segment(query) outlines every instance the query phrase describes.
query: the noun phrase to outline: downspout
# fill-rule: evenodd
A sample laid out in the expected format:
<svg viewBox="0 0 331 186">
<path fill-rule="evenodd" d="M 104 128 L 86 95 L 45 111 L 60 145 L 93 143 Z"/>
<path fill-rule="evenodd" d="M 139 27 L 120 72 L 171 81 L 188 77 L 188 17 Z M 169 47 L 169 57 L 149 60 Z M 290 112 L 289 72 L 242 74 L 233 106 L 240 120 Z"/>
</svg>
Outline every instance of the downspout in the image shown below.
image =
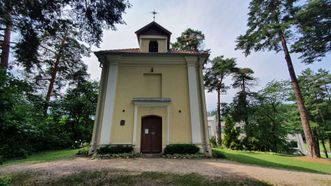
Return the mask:
<svg viewBox="0 0 331 186">
<path fill-rule="evenodd" d="M 95 126 L 94 137 L 92 140 L 91 148 L 89 154 L 91 154 L 95 152 L 97 148 L 97 143 L 99 135 L 99 127 L 100 123 L 103 104 L 104 96 L 103 94 L 104 90 L 104 85 L 106 70 L 104 67 L 104 62 L 100 60 L 100 68 L 102 68 L 102 72 L 101 74 L 99 91 L 97 105 L 95 122 L 94 123 Z M 105 62 L 106 58 L 106 56 L 104 59 Z"/>
<path fill-rule="evenodd" d="M 200 69 L 200 55 L 198 58 L 198 64 L 197 73 L 199 80 L 198 78 L 199 88 L 200 102 L 200 106 L 202 122 L 201 123 L 203 132 L 203 136 L 204 150 L 206 153 L 210 153 L 208 151 L 206 137 L 205 121 L 204 108 L 203 104 L 204 102 L 202 96 L 203 96 L 202 89 L 202 85 L 201 81 L 202 81 L 200 74 L 201 76 Z"/>
</svg>

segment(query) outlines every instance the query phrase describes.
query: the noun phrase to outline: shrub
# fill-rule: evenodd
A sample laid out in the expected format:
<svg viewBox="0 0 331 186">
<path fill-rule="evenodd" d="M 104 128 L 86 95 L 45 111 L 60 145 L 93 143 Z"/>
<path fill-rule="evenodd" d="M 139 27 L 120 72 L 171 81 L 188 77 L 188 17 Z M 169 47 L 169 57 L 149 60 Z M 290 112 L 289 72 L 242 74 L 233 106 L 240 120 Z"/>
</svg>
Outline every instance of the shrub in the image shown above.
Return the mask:
<svg viewBox="0 0 331 186">
<path fill-rule="evenodd" d="M 111 154 L 97 154 L 93 157 L 95 158 L 106 159 L 123 159 L 136 158 L 141 156 L 141 154 L 139 153 L 129 152 L 131 153 L 127 153 Z"/>
<path fill-rule="evenodd" d="M 225 154 L 218 149 L 212 149 L 212 156 L 215 158 L 223 159 L 226 158 Z"/>
<path fill-rule="evenodd" d="M 197 154 L 168 154 L 162 155 L 163 158 L 174 159 L 201 159 L 208 158 L 205 154 L 199 153 L 195 153 Z"/>
<path fill-rule="evenodd" d="M 164 150 L 164 154 L 195 154 L 199 152 L 199 147 L 193 144 L 169 144 L 171 145 L 167 145 Z"/>
<path fill-rule="evenodd" d="M 129 153 L 133 152 L 133 146 L 131 145 L 123 145 L 117 144 L 119 145 L 109 145 L 102 147 L 101 146 L 98 150 L 97 148 L 97 153 L 100 154 L 116 154 Z"/>
<path fill-rule="evenodd" d="M 12 181 L 11 177 L 7 176 L 0 176 L 0 186 L 6 186 L 10 185 Z"/>
<path fill-rule="evenodd" d="M 217 141 L 216 136 L 212 136 L 209 140 L 210 143 L 213 148 L 217 147 L 218 145 Z M 221 145 L 221 144 L 220 143 L 220 145 Z"/>
<path fill-rule="evenodd" d="M 88 156 L 89 154 L 90 147 L 89 143 L 83 143 L 79 146 L 80 148 L 76 154 L 77 155 L 84 156 Z"/>
</svg>

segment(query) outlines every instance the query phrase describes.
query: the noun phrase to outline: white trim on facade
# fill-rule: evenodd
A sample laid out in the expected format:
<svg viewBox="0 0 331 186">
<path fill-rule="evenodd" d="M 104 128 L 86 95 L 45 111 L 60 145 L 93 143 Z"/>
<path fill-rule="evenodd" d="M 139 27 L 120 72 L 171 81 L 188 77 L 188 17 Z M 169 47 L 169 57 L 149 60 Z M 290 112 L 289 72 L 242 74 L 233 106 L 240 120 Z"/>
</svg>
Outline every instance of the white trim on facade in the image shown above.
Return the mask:
<svg viewBox="0 0 331 186">
<path fill-rule="evenodd" d="M 167 145 L 171 144 L 170 143 L 170 107 L 168 104 L 167 109 L 167 117 L 166 115 L 167 119 Z"/>
<path fill-rule="evenodd" d="M 138 115 L 138 105 L 134 105 L 134 121 L 133 130 L 132 141 L 132 145 L 136 145 L 136 133 L 137 129 Z"/>
<path fill-rule="evenodd" d="M 188 77 L 189 91 L 190 111 L 191 126 L 192 136 L 192 143 L 195 144 L 200 144 L 202 143 L 201 136 L 201 122 L 199 110 L 198 97 L 197 75 L 196 72 L 196 58 L 186 58 L 187 64 Z"/>
<path fill-rule="evenodd" d="M 133 101 L 134 107 L 134 120 L 133 125 L 134 123 L 133 130 L 132 141 L 132 145 L 136 145 L 136 141 L 137 135 L 136 137 L 137 132 L 138 118 L 138 111 L 139 107 L 166 107 L 167 109 L 166 117 L 167 139 L 167 144 L 169 144 L 170 140 L 170 108 L 169 103 L 170 105 L 170 98 L 169 101 L 165 102 L 161 102 L 149 101 L 148 100 L 144 101 Z"/>
<path fill-rule="evenodd" d="M 117 63 L 109 63 L 109 67 L 107 85 L 105 95 L 106 95 L 105 99 L 104 112 L 102 120 L 100 143 L 101 145 L 110 144 L 110 138 L 112 126 L 113 112 L 114 110 L 116 89 L 117 81 L 118 67 Z"/>
</svg>

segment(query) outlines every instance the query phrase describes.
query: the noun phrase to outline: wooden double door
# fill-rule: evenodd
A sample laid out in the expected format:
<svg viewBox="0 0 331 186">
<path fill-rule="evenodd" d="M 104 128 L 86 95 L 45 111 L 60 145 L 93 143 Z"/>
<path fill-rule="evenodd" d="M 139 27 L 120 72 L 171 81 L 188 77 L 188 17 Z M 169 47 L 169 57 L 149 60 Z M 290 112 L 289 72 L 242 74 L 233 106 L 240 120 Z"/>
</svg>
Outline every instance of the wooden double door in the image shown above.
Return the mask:
<svg viewBox="0 0 331 186">
<path fill-rule="evenodd" d="M 157 116 L 147 116 L 142 118 L 141 137 L 141 152 L 144 153 L 158 153 L 162 152 L 162 118 Z"/>
</svg>

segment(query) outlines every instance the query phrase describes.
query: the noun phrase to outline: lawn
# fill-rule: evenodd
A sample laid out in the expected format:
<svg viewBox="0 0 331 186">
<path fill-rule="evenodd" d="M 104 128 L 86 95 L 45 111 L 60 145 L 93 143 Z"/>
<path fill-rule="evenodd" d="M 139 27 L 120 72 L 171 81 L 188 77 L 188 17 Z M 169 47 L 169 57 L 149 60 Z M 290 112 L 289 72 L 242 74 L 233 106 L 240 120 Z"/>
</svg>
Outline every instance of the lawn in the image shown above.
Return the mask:
<svg viewBox="0 0 331 186">
<path fill-rule="evenodd" d="M 213 186 L 221 185 L 228 186 L 245 185 L 260 186 L 269 185 L 267 183 L 252 179 L 244 178 L 237 179 L 225 178 L 217 178 L 202 176 L 194 173 L 190 174 L 181 175 L 168 173 L 148 172 L 139 173 L 135 172 L 121 171 L 108 171 L 105 170 L 101 171 L 85 171 L 65 176 L 59 177 L 52 177 L 52 179 L 47 179 L 47 175 L 43 173 L 37 172 L 32 173 L 24 172 L 4 176 L 0 176 L 0 186 L 2 181 L 5 185 L 67 185 L 135 185 L 160 185 L 158 186 L 167 185 L 190 186 L 210 185 Z"/>
<path fill-rule="evenodd" d="M 246 164 L 260 165 L 258 166 L 277 168 L 293 170 L 316 173 L 331 174 L 331 161 L 325 159 L 319 160 L 304 157 L 300 156 L 294 156 L 282 154 L 272 153 L 259 152 L 247 151 L 238 151 L 226 149 L 212 149 L 215 151 L 222 152 L 226 157 L 226 159 Z"/>
<path fill-rule="evenodd" d="M 36 163 L 43 162 L 54 161 L 58 160 L 74 158 L 75 154 L 79 151 L 76 149 L 66 149 L 64 150 L 45 151 L 42 152 L 34 153 L 26 158 L 24 159 L 18 159 L 5 161 L 3 165 L 17 164 L 20 163 Z"/>
</svg>

